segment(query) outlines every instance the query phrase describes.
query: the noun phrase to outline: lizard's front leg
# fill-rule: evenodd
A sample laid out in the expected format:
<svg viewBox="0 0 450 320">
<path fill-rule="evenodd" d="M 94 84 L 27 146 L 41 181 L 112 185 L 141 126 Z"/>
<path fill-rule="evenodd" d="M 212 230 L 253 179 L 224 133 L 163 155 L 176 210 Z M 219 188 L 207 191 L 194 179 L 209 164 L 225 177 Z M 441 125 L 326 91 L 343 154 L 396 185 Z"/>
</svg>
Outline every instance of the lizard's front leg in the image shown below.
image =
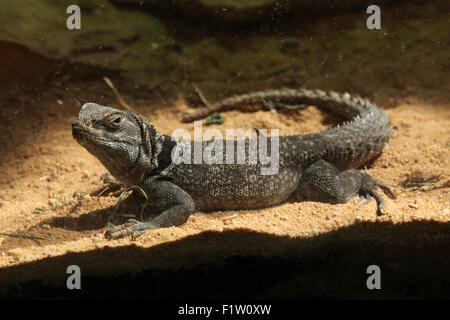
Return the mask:
<svg viewBox="0 0 450 320">
<path fill-rule="evenodd" d="M 340 173 L 337 168 L 324 160 L 318 160 L 306 169 L 303 173 L 299 183 L 299 191 L 309 199 L 318 201 L 329 202 L 346 203 L 352 198 L 357 195 L 369 197 L 373 197 L 377 203 L 377 214 L 381 216 L 384 212 L 384 201 L 380 195 L 376 192 L 375 187 L 379 187 L 391 198 L 395 197 L 394 193 L 386 186 L 372 178 L 371 176 L 363 172 L 353 169 L 346 170 Z"/>
<path fill-rule="evenodd" d="M 148 230 L 180 225 L 187 221 L 188 217 L 195 211 L 195 205 L 193 199 L 189 194 L 172 182 L 165 180 L 150 179 L 143 184 L 144 190 L 156 205 L 161 208 L 162 213 L 153 219 L 148 221 L 139 221 L 132 219 L 120 226 L 115 230 L 109 230 L 105 233 L 105 237 L 112 239 L 122 238 L 130 235 L 135 238 L 143 234 Z"/>
</svg>

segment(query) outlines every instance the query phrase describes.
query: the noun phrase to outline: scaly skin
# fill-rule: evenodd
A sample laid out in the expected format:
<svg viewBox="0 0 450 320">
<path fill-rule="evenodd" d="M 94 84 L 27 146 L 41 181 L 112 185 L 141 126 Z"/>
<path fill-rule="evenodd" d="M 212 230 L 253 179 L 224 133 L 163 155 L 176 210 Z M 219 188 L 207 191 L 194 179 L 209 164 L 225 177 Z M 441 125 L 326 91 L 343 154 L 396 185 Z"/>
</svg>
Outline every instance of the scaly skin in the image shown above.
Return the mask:
<svg viewBox="0 0 450 320">
<path fill-rule="evenodd" d="M 196 142 L 204 148 L 212 145 L 213 141 L 194 142 L 190 141 L 184 143 L 158 132 L 145 119 L 134 113 L 88 103 L 83 106 L 73 124 L 73 135 L 76 140 L 103 163 L 113 176 L 128 185 L 139 186 L 145 191 L 155 209 L 161 212 L 155 219 L 143 222 L 132 220 L 115 231 L 108 231 L 106 237 L 118 238 L 130 235 L 139 236 L 148 230 L 182 224 L 196 210 L 252 209 L 277 205 L 284 201 L 293 193 L 298 191 L 308 199 L 343 204 L 356 195 L 372 197 L 377 201 L 379 215 L 383 213 L 384 202 L 375 190 L 376 185 L 390 196 L 394 196 L 390 189 L 356 169 L 379 155 L 393 133 L 387 117 L 378 107 L 367 100 L 344 94 L 303 89 L 283 89 L 257 92 L 228 98 L 212 105 L 183 116 L 183 121 L 190 121 L 204 117 L 213 112 L 233 109 L 252 110 L 268 101 L 314 105 L 342 115 L 351 121 L 326 131 L 305 135 L 279 136 L 279 163 L 276 174 L 262 175 L 260 170 L 268 165 L 251 162 L 248 156 L 249 148 L 258 138 L 247 138 L 244 144 L 246 153 L 245 162 L 232 164 L 184 163 L 176 164 L 171 157 L 174 147 L 194 150 Z M 229 141 L 235 160 L 237 155 L 237 141 Z M 268 141 L 268 151 L 275 141 L 272 136 Z M 223 156 L 228 148 L 227 142 L 223 141 Z"/>
</svg>

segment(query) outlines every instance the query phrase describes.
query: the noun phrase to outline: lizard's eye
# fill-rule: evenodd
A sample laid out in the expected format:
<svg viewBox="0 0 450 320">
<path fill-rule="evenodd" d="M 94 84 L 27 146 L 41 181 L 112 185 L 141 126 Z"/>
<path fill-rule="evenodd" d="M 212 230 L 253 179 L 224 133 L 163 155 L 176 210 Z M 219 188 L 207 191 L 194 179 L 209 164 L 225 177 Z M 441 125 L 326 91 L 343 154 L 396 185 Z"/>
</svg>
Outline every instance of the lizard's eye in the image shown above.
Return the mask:
<svg viewBox="0 0 450 320">
<path fill-rule="evenodd" d="M 110 117 L 109 117 L 108 121 L 107 121 L 110 126 L 114 128 L 118 128 L 122 123 L 123 121 L 123 117 L 120 115 L 115 115 Z"/>
<path fill-rule="evenodd" d="M 120 124 L 122 120 L 121 117 L 118 117 L 114 119 L 113 122 L 113 123 L 118 124 Z"/>
</svg>

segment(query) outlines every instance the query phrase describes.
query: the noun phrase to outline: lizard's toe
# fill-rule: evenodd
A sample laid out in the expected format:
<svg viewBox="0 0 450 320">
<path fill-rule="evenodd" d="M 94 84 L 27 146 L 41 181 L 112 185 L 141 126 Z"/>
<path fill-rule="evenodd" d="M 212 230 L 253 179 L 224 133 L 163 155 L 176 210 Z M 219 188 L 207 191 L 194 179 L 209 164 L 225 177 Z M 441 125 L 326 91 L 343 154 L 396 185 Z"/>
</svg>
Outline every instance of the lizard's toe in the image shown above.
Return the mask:
<svg viewBox="0 0 450 320">
<path fill-rule="evenodd" d="M 123 238 L 129 236 L 134 240 L 134 239 L 143 234 L 149 229 L 147 223 L 143 222 L 133 219 L 129 219 L 126 223 L 121 225 L 114 229 L 107 230 L 105 233 L 105 238 L 110 239 L 116 239 Z"/>
<path fill-rule="evenodd" d="M 361 208 L 361 207 L 365 206 L 370 202 L 371 198 L 371 196 L 367 193 L 365 194 L 358 194 L 357 197 L 358 204 L 357 208 L 358 212 Z"/>
<path fill-rule="evenodd" d="M 378 186 L 386 195 L 392 199 L 395 199 L 396 197 L 395 193 L 386 185 L 381 183 L 378 181 L 376 181 L 376 186 Z"/>
<path fill-rule="evenodd" d="M 368 200 L 371 198 L 374 198 L 376 200 L 377 206 L 377 215 L 380 216 L 384 215 L 385 213 L 384 208 L 385 210 L 385 204 L 384 199 L 373 189 L 375 188 L 371 188 L 363 191 L 361 195 L 365 197 Z M 368 203 L 368 201 L 367 201 L 364 205 Z"/>
<path fill-rule="evenodd" d="M 377 216 L 381 216 L 385 214 L 385 203 L 383 198 L 379 195 L 375 189 L 378 187 L 388 196 L 393 199 L 395 198 L 395 195 L 389 187 L 385 185 L 380 182 L 375 180 L 367 174 L 362 173 L 362 181 L 361 186 L 359 190 L 359 195 L 364 196 L 367 198 L 375 198 L 377 205 Z"/>
</svg>

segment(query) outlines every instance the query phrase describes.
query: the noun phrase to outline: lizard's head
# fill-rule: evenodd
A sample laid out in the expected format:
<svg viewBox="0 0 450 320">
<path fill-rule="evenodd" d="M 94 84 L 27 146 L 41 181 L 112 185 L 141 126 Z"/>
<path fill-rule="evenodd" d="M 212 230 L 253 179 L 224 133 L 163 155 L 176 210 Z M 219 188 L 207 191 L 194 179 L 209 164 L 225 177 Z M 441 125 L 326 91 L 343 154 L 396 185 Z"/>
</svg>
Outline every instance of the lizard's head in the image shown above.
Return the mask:
<svg viewBox="0 0 450 320">
<path fill-rule="evenodd" d="M 116 154 L 117 152 L 126 153 L 128 157 L 133 158 L 141 143 L 140 127 L 130 113 L 92 103 L 85 103 L 82 107 L 72 125 L 72 133 L 77 142 L 100 159 L 103 154 Z"/>
<path fill-rule="evenodd" d="M 152 149 L 151 142 L 145 143 L 150 131 L 155 129 L 145 120 L 141 117 L 129 111 L 123 111 L 103 106 L 93 103 L 86 103 L 82 107 L 72 125 L 72 134 L 76 141 L 101 161 L 110 172 L 117 178 L 126 183 L 130 183 L 141 177 L 151 166 Z"/>
</svg>

